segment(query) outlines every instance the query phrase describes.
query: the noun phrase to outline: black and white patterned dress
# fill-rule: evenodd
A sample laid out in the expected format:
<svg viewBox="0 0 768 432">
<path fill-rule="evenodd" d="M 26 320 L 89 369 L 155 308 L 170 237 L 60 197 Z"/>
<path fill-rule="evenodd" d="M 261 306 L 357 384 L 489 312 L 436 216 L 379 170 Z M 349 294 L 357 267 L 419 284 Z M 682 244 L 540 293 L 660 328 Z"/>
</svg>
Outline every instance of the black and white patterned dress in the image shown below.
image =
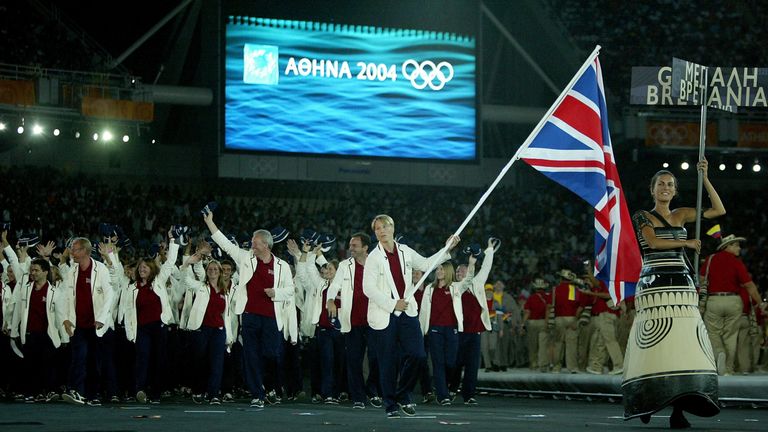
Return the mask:
<svg viewBox="0 0 768 432">
<path fill-rule="evenodd" d="M 698 295 L 688 267 L 683 249 L 655 250 L 650 248 L 640 232 L 644 226 L 652 225 L 644 212 L 637 212 L 633 218 L 643 256 L 643 265 L 635 296 L 636 317 L 630 332 L 625 359 L 622 389 L 626 419 L 652 414 L 670 405 L 674 405 L 697 416 L 709 417 L 719 413 L 718 398 L 718 379 L 713 352 L 698 306 Z M 667 227 L 654 227 L 656 237 L 662 239 L 687 239 L 685 228 L 670 226 L 661 218 Z"/>
</svg>

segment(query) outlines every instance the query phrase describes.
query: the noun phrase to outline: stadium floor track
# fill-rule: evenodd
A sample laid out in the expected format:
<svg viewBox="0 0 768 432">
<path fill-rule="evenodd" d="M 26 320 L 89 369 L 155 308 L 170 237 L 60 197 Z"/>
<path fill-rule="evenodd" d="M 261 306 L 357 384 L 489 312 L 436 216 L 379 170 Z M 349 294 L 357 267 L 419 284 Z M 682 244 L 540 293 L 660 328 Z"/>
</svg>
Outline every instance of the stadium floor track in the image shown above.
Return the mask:
<svg viewBox="0 0 768 432">
<path fill-rule="evenodd" d="M 667 429 L 670 409 L 655 414 L 647 426 L 637 420 L 626 422 L 622 419 L 623 409 L 620 403 L 555 400 L 518 397 L 480 395 L 480 406 L 468 407 L 461 404 L 445 407 L 433 403 L 417 406 L 417 417 L 386 418 L 383 409 L 368 406 L 363 410 L 353 410 L 349 402 L 335 406 L 302 402 L 287 402 L 262 409 L 251 408 L 243 402 L 215 406 L 194 404 L 189 400 L 165 399 L 161 405 L 119 404 L 105 404 L 101 407 L 75 406 L 62 403 L 38 404 L 10 403 L 0 404 L 0 431 L 114 432 L 145 431 L 233 431 L 244 430 L 306 432 L 345 431 L 355 432 L 404 431 L 434 431 L 501 430 L 552 431 L 619 430 L 646 431 Z M 713 418 L 688 417 L 695 430 L 720 431 L 765 431 L 768 426 L 768 408 L 729 407 Z"/>
</svg>

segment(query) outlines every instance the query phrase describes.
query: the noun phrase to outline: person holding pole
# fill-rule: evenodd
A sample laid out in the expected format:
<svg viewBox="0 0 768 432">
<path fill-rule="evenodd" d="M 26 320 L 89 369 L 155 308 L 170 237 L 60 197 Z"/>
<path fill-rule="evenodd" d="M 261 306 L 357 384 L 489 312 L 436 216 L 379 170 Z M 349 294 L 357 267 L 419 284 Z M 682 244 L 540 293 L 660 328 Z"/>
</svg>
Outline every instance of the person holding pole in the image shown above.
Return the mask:
<svg viewBox="0 0 768 432">
<path fill-rule="evenodd" d="M 673 412 L 670 418 L 670 427 L 674 429 L 691 427 L 682 411 L 706 417 L 718 414 L 718 380 L 712 348 L 698 308 L 698 297 L 693 279 L 696 270 L 690 267 L 685 256 L 685 248 L 700 251 L 700 240 L 688 239 L 684 224 L 696 221 L 697 212 L 694 208 L 686 207 L 671 209 L 671 203 L 678 190 L 678 181 L 670 171 L 661 170 L 653 176 L 650 187 L 655 207 L 650 211 L 640 210 L 634 214 L 633 221 L 643 256 L 643 264 L 635 295 L 636 316 L 630 333 L 625 362 L 622 389 L 626 419 L 638 417 L 645 423 L 649 422 L 652 414 L 672 404 Z M 713 186 L 707 177 L 707 161 L 703 159 L 696 164 L 702 174 L 712 207 L 703 212 L 704 217 L 710 219 L 725 214 L 725 208 Z"/>
<path fill-rule="evenodd" d="M 394 221 L 389 215 L 379 214 L 373 220 L 371 225 L 378 242 L 367 258 L 363 278 L 363 293 L 369 298 L 368 313 L 368 320 L 380 368 L 380 378 L 387 417 L 400 417 L 398 405 L 408 417 L 416 414 L 415 406 L 411 401 L 410 393 L 416 382 L 419 362 L 423 361 L 426 356 L 420 324 L 417 317 L 417 305 L 414 298 L 415 288 L 410 276 L 413 269 L 420 269 L 428 273 L 434 266 L 435 262 L 443 262 L 451 258 L 448 252 L 458 244 L 459 238 L 456 234 L 448 238 L 443 250 L 428 258 L 424 258 L 408 246 L 397 243 L 394 239 Z M 398 369 L 400 377 L 397 381 Z"/>
</svg>

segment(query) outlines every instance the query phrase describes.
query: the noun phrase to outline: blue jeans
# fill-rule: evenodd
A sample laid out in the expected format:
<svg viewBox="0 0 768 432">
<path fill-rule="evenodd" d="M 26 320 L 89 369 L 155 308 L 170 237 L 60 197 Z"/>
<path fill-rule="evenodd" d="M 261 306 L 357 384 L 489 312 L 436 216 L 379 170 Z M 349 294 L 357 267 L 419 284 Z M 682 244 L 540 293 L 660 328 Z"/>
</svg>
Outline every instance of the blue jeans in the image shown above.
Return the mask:
<svg viewBox="0 0 768 432">
<path fill-rule="evenodd" d="M 264 400 L 266 396 L 264 388 L 264 373 L 268 368 L 268 363 L 276 364 L 280 354 L 281 348 L 282 334 L 277 330 L 276 318 L 247 313 L 243 313 L 241 333 L 243 341 L 243 372 L 247 387 L 253 398 Z"/>
<path fill-rule="evenodd" d="M 390 315 L 390 322 L 385 329 L 371 331 L 376 349 L 376 354 L 379 361 L 380 375 L 380 382 L 382 387 L 383 405 L 386 412 L 397 411 L 398 403 L 411 404 L 410 393 L 415 385 L 418 375 L 418 365 L 426 356 L 422 334 L 417 316 L 412 318 L 403 312 L 399 317 L 393 314 Z M 399 365 L 401 378 L 397 379 Z"/>
<path fill-rule="evenodd" d="M 207 381 L 206 386 L 206 392 L 209 398 L 219 397 L 221 386 L 223 370 L 224 356 L 226 349 L 226 336 L 225 329 L 205 326 L 203 326 L 193 333 L 194 341 L 193 345 L 198 366 L 196 393 L 201 391 L 203 381 Z M 207 374 L 207 380 L 203 379 Z"/>
<path fill-rule="evenodd" d="M 433 377 L 438 401 L 449 398 L 449 393 L 447 381 L 455 366 L 458 350 L 458 333 L 456 327 L 444 326 L 431 326 L 429 329 L 429 348 L 432 365 Z"/>
</svg>

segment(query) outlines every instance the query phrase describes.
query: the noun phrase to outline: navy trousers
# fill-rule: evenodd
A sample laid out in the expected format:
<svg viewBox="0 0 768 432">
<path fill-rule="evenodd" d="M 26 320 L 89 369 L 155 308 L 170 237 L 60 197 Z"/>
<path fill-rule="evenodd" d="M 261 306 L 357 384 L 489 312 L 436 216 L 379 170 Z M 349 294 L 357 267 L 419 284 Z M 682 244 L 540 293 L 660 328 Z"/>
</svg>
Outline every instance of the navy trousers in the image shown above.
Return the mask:
<svg viewBox="0 0 768 432">
<path fill-rule="evenodd" d="M 194 343 L 193 345 L 198 368 L 196 389 L 194 389 L 195 393 L 202 393 L 202 387 L 205 386 L 205 391 L 209 398 L 220 397 L 220 392 L 223 372 L 224 356 L 226 349 L 226 336 L 225 329 L 205 326 L 201 326 L 201 328 L 194 332 Z"/>
<path fill-rule="evenodd" d="M 279 357 L 281 349 L 282 334 L 277 330 L 276 318 L 248 313 L 242 313 L 242 322 L 241 333 L 243 340 L 243 372 L 247 388 L 253 398 L 264 400 L 266 396 L 264 388 L 264 376 L 266 370 L 277 370 L 275 366 Z"/>
<path fill-rule="evenodd" d="M 418 365 L 426 356 L 422 334 L 419 322 L 417 317 L 411 317 L 403 312 L 399 317 L 391 313 L 388 326 L 381 330 L 372 330 L 378 358 L 384 406 L 386 412 L 396 411 L 399 404 L 411 404 L 410 394 L 414 387 L 418 376 Z M 398 381 L 398 369 L 400 365 L 400 372 Z"/>
<path fill-rule="evenodd" d="M 429 329 L 429 349 L 432 362 L 432 370 L 437 400 L 440 401 L 449 398 L 448 382 L 448 376 L 453 373 L 456 363 L 458 348 L 458 333 L 456 327 L 444 326 L 431 326 Z"/>
</svg>

